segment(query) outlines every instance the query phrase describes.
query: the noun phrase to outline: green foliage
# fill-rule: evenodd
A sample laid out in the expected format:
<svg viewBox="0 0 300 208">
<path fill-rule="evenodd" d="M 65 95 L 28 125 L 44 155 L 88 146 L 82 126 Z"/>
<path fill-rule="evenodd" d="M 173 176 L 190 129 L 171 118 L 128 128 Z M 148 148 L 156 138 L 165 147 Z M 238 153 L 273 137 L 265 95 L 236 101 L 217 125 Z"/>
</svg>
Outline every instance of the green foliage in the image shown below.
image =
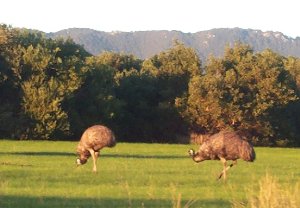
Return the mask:
<svg viewBox="0 0 300 208">
<path fill-rule="evenodd" d="M 158 126 L 162 127 L 160 135 L 165 135 L 166 138 L 172 138 L 171 141 L 176 142 L 175 135 L 185 134 L 187 130 L 187 127 L 178 110 L 180 107 L 176 102 L 186 94 L 187 92 L 189 80 L 200 73 L 201 62 L 195 52 L 192 48 L 185 47 L 182 43 L 175 41 L 173 47 L 143 62 L 142 74 L 147 75 L 155 79 L 156 95 L 158 97 L 157 106 L 157 120 Z"/>
<path fill-rule="evenodd" d="M 120 138 L 127 138 L 126 141 L 139 141 L 142 137 L 144 141 L 161 141 L 166 138 L 162 129 L 167 125 L 161 122 L 160 122 L 162 114 L 159 108 L 159 96 L 157 86 L 157 80 L 151 76 L 145 75 L 147 74 L 142 74 L 136 70 L 132 70 L 128 71 L 124 71 L 123 73 L 118 73 L 116 77 L 118 85 L 116 89 L 116 95 L 118 99 L 122 101 L 123 105 L 121 114 L 118 116 L 119 132 Z"/>
<path fill-rule="evenodd" d="M 0 121 L 1 123 L 0 127 L 0 131 L 1 135 L 6 136 L 13 138 L 17 137 L 22 130 L 22 115 L 20 115 L 20 106 L 21 100 L 20 93 L 18 87 L 18 78 L 15 73 L 15 69 L 14 64 L 19 57 L 20 56 L 18 51 L 14 49 L 14 40 L 16 35 L 16 31 L 12 28 L 5 25 L 0 25 Z"/>
<path fill-rule="evenodd" d="M 269 145 L 300 145 L 300 139 L 300 115 L 299 87 L 300 79 L 300 60 L 294 57 L 284 57 L 269 50 L 257 53 L 248 45 L 237 43 L 232 47 L 227 46 L 222 57 L 210 56 L 203 68 L 196 51 L 177 41 L 173 41 L 173 47 L 161 52 L 146 60 L 141 60 L 131 55 L 122 53 L 104 52 L 96 56 L 91 56 L 71 39 L 46 39 L 42 32 L 16 29 L 1 24 L 0 31 L 0 121 L 0 133 L 8 138 L 31 139 L 77 139 L 84 129 L 93 124 L 100 123 L 110 126 L 122 141 L 167 142 L 183 142 L 190 131 L 201 133 L 212 133 L 228 128 L 248 133 L 256 144 Z"/>
<path fill-rule="evenodd" d="M 3 50 L 3 46 L 8 43 L 10 36 L 10 28 L 5 25 L 0 25 L 0 45 L 2 50 Z"/>
<path fill-rule="evenodd" d="M 234 48 L 226 48 L 224 58 L 219 59 L 212 57 L 209 60 L 205 69 L 205 73 L 192 79 L 189 85 L 189 92 L 186 98 L 178 101 L 182 111 L 182 115 L 187 118 L 193 129 L 197 131 L 208 132 L 215 132 L 227 128 L 231 128 L 238 130 L 248 131 L 253 135 L 257 135 L 261 138 L 274 138 L 275 135 L 279 136 L 282 128 L 287 120 L 284 120 L 287 106 L 298 99 L 297 91 L 294 80 L 289 73 L 284 67 L 284 58 L 278 55 L 269 50 L 254 54 L 250 47 L 245 45 L 237 44 Z M 295 136 L 296 131 L 286 135 L 288 137 Z"/>
<path fill-rule="evenodd" d="M 62 103 L 81 85 L 81 69 L 83 65 L 84 53 L 80 53 L 80 47 L 76 50 L 75 44 L 69 41 L 64 42 L 60 41 L 53 41 L 46 39 L 41 35 L 37 33 L 32 34 L 25 31 L 12 30 L 4 56 L 5 59 L 1 62 L 5 66 L 1 69 L 1 73 L 5 78 L 4 83 L 0 85 L 1 99 L 5 102 L 1 102 L 0 120 L 6 120 L 1 132 L 10 137 L 38 139 L 62 138 L 65 135 L 69 134 L 69 126 L 68 115 L 63 109 Z"/>
<path fill-rule="evenodd" d="M 80 88 L 75 92 L 74 92 L 72 96 L 66 103 L 66 107 L 69 113 L 72 131 L 76 136 L 78 138 L 84 129 L 88 127 L 93 124 L 101 123 L 110 126 L 114 124 L 113 122 L 115 118 L 120 110 L 122 103 L 116 98 L 114 90 L 116 85 L 114 78 L 117 70 L 107 65 L 102 64 L 98 59 L 98 57 L 91 57 L 86 59 L 86 64 L 84 68 L 85 73 L 84 74 Z"/>
<path fill-rule="evenodd" d="M 29 68 L 31 73 L 25 81 L 24 79 L 21 85 L 23 93 L 23 101 L 22 105 L 24 112 L 32 121 L 27 130 L 28 134 L 25 137 L 41 139 L 49 139 L 50 137 L 55 131 L 68 132 L 69 128 L 68 117 L 61 107 L 61 104 L 64 98 L 68 93 L 65 87 L 67 83 L 60 80 L 62 77 L 57 78 L 59 71 L 59 67 L 62 63 L 61 59 L 55 57 L 56 53 L 43 48 L 39 45 L 35 48 L 29 46 L 24 52 L 23 58 L 24 68 Z M 52 74 L 50 70 L 57 70 L 55 74 Z M 54 69 L 53 66 L 57 66 Z M 71 82 L 68 79 L 67 82 Z M 72 91 L 72 88 L 68 90 Z"/>
<path fill-rule="evenodd" d="M 101 64 L 110 66 L 120 71 L 135 69 L 139 71 L 141 68 L 141 66 L 142 60 L 138 59 L 132 55 L 129 55 L 122 53 L 107 52 L 109 51 L 99 54 L 96 58 L 95 56 L 94 60 L 97 64 Z"/>
</svg>

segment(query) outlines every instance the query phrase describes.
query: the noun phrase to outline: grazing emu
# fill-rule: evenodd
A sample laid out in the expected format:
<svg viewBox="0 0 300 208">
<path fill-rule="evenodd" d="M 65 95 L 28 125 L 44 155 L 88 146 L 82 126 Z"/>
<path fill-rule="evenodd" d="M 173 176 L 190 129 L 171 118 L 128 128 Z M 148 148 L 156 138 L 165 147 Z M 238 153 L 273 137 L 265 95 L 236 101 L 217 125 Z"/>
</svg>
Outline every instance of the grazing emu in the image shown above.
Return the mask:
<svg viewBox="0 0 300 208">
<path fill-rule="evenodd" d="M 226 171 L 230 169 L 232 166 L 237 164 L 237 159 L 243 159 L 244 161 L 253 162 L 255 159 L 255 152 L 252 145 L 251 145 L 246 141 L 242 139 L 240 135 L 235 132 L 229 131 L 222 131 L 209 137 L 209 139 L 202 144 L 197 153 L 192 149 L 189 150 L 189 154 L 195 162 L 199 163 L 205 160 L 220 160 L 223 164 L 223 170 L 220 174 L 218 178 L 219 180 L 223 175 L 226 180 Z M 226 160 L 231 160 L 234 162 L 229 166 L 227 167 Z"/>
<path fill-rule="evenodd" d="M 77 158 L 77 165 L 81 165 L 86 163 L 89 157 L 92 156 L 93 162 L 93 171 L 95 172 L 97 171 L 96 164 L 96 160 L 99 154 L 99 152 L 102 148 L 107 147 L 114 147 L 116 144 L 116 140 L 113 132 L 108 128 L 104 126 L 100 125 L 95 125 L 85 130 L 81 138 L 77 147 L 77 152 L 79 156 L 79 158 Z"/>
</svg>

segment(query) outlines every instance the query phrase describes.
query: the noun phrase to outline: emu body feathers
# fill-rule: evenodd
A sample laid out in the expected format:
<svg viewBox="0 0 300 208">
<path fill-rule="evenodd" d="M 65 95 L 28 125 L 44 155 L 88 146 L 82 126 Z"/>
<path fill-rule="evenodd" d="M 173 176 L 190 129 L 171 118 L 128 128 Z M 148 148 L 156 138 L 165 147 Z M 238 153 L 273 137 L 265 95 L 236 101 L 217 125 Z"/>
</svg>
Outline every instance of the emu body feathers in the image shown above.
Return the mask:
<svg viewBox="0 0 300 208">
<path fill-rule="evenodd" d="M 206 160 L 221 160 L 224 167 L 221 173 L 218 178 L 220 179 L 223 175 L 226 180 L 226 171 L 236 164 L 238 159 L 241 159 L 248 162 L 254 162 L 256 155 L 253 146 L 246 141 L 242 139 L 240 135 L 235 132 L 227 131 L 223 131 L 209 137 L 209 139 L 202 144 L 197 152 L 191 149 L 189 150 L 189 154 L 196 163 Z M 234 162 L 229 166 L 227 166 L 227 160 L 231 160 Z"/>
</svg>

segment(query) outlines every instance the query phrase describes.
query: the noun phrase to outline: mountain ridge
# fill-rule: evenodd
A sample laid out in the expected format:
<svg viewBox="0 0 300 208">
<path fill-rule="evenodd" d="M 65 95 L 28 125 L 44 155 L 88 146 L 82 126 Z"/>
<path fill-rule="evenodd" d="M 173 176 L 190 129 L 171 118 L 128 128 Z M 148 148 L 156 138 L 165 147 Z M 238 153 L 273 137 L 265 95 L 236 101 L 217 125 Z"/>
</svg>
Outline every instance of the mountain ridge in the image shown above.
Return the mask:
<svg viewBox="0 0 300 208">
<path fill-rule="evenodd" d="M 261 51 L 268 48 L 282 55 L 300 57 L 300 37 L 292 38 L 279 32 L 268 31 L 264 32 L 260 30 L 236 28 L 219 28 L 191 33 L 186 33 L 174 30 L 170 31 L 166 30 L 160 30 L 138 31 L 126 32 L 118 31 L 108 32 L 100 31 L 88 28 L 70 28 L 52 33 L 46 33 L 46 37 L 55 39 L 56 38 L 71 38 L 78 44 L 82 45 L 91 54 L 96 55 L 104 51 L 122 52 L 132 54 L 141 59 L 147 59 L 160 52 L 172 47 L 173 41 L 178 40 L 186 45 L 186 46 L 194 48 L 202 60 L 206 60 L 209 55 L 222 56 L 226 45 L 232 46 L 237 41 L 251 45 L 255 51 Z"/>
</svg>

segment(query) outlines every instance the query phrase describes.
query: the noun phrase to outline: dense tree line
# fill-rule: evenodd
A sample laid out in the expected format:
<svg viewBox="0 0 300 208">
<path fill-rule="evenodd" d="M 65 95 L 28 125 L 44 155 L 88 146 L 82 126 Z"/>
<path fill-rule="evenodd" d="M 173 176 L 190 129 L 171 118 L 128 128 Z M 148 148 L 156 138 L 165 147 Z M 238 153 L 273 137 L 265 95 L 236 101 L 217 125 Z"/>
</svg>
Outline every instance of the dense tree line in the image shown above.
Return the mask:
<svg viewBox="0 0 300 208">
<path fill-rule="evenodd" d="M 70 39 L 58 39 L 54 40 L 45 38 L 42 33 L 12 28 L 1 24 L 0 31 L 0 127 L 1 138 L 32 139 L 78 139 L 85 128 L 96 123 L 101 123 L 109 126 L 114 130 L 121 141 L 139 142 L 184 142 L 184 138 L 191 132 L 202 134 L 214 133 L 224 129 L 233 129 L 248 134 L 254 143 L 265 145 L 300 145 L 300 104 L 299 100 L 300 78 L 300 59 L 293 57 L 285 57 L 270 50 L 257 53 L 248 45 L 238 43 L 232 48 L 226 47 L 223 57 L 209 57 L 203 65 L 195 50 L 175 41 L 173 47 L 145 60 L 141 60 L 129 54 L 106 52 L 93 56 L 86 52 L 82 46 L 76 44 Z"/>
</svg>

